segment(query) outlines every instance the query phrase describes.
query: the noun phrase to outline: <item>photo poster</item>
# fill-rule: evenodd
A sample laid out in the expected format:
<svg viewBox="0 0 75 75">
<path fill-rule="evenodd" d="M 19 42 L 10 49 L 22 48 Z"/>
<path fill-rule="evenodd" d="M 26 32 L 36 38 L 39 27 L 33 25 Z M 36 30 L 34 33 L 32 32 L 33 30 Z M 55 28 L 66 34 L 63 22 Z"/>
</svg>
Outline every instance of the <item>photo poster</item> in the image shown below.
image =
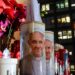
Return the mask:
<svg viewBox="0 0 75 75">
<path fill-rule="evenodd" d="M 51 31 L 45 31 L 45 41 L 48 40 L 48 42 L 50 42 L 50 43 L 48 43 L 47 42 L 45 43 L 46 44 L 45 47 L 48 47 L 48 49 L 46 53 L 46 75 L 55 75 L 55 70 L 54 70 L 54 32 Z M 50 47 L 50 50 L 49 50 L 49 47 Z M 46 51 L 46 48 L 45 48 L 45 51 Z M 47 46 L 47 44 L 49 45 Z M 50 46 L 49 46 L 50 45 Z M 49 51 L 50 51 L 50 52 Z M 50 55 L 49 55 L 50 54 Z"/>
<path fill-rule="evenodd" d="M 29 30 L 29 33 L 34 33 L 34 32 L 38 32 L 41 33 L 43 36 L 45 41 L 45 24 L 41 22 L 32 22 L 30 23 L 28 31 Z M 42 53 L 43 59 L 45 57 L 45 50 L 43 50 L 43 53 Z M 39 38 L 39 37 L 38 37 Z M 45 48 L 44 49 L 45 49 Z"/>
<path fill-rule="evenodd" d="M 30 73 L 28 72 L 31 72 L 30 74 L 34 75 L 38 75 L 36 74 L 41 75 L 46 75 L 46 65 L 45 52 L 45 48 L 43 43 L 43 47 L 40 48 L 42 49 L 41 52 L 41 57 L 39 56 L 40 54 L 39 53 L 40 51 L 38 50 L 37 52 L 36 48 L 34 51 L 36 52 L 31 51 L 34 49 L 33 46 L 34 48 L 33 44 L 31 43 L 36 43 L 40 41 L 37 41 L 40 39 L 40 35 L 44 40 L 45 42 L 45 24 L 40 22 L 28 22 L 30 23 L 25 23 L 27 24 L 23 26 L 22 24 L 21 31 L 20 46 L 21 50 L 20 48 L 21 54 L 21 59 L 23 59 L 23 64 L 22 62 L 21 64 L 23 65 L 23 70 L 21 71 L 24 71 L 20 73 L 23 75 L 25 74 L 25 70 L 27 75 L 28 74 Z M 31 69 L 30 68 L 28 71 L 27 68 L 26 66 L 28 65 L 24 63 L 28 62 L 25 58 L 24 60 L 24 58 L 28 56 L 30 54 L 31 54 L 32 62 L 29 62 L 33 67 L 33 72 L 32 69 L 32 68 L 31 66 Z M 35 41 L 33 42 L 31 41 L 33 41 L 32 38 L 33 39 L 32 35 L 35 36 L 33 35 L 37 35 L 36 38 L 34 36 Z M 39 58 L 37 57 L 40 57 L 41 60 L 39 62 Z M 38 34 L 35 33 L 39 32 L 38 33 Z M 32 45 L 33 47 L 31 48 Z M 31 44 L 31 46 L 29 45 Z M 31 70 L 31 71 L 29 71 L 29 70 Z M 30 37 L 31 35 L 31 38 Z M 30 44 L 29 43 L 30 41 Z"/>
</svg>

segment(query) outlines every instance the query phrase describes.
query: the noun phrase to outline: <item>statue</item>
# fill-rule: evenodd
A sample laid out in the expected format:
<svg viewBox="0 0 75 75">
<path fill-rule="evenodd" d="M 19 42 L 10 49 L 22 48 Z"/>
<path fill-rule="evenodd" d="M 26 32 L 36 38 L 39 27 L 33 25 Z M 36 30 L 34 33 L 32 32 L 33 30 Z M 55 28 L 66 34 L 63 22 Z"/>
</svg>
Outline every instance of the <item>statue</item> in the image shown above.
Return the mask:
<svg viewBox="0 0 75 75">
<path fill-rule="evenodd" d="M 23 40 L 24 42 L 24 34 L 28 32 L 27 29 L 28 31 L 27 27 L 27 23 L 30 22 L 34 21 L 41 22 L 42 22 L 42 20 L 40 14 L 40 6 L 37 0 L 24 0 L 24 2 L 26 6 L 27 10 L 26 11 L 26 23 L 23 23 L 25 24 L 21 26 L 21 33 L 20 42 L 20 46 L 21 50 L 20 48 L 21 54 L 21 59 L 23 56 L 23 47 L 22 47 L 24 43 Z M 15 0 L 18 1 L 20 2 L 20 0 Z M 25 38 L 26 38 L 26 37 L 25 36 Z"/>
</svg>

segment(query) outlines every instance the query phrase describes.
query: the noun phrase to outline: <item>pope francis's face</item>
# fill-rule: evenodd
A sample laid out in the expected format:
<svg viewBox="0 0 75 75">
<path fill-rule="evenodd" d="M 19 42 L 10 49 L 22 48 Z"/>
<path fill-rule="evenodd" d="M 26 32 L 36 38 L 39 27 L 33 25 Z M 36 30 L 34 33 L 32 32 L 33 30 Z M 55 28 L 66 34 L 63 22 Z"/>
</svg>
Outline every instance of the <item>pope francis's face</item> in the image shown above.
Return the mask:
<svg viewBox="0 0 75 75">
<path fill-rule="evenodd" d="M 41 57 L 42 53 L 42 51 L 44 48 L 44 37 L 41 33 L 37 32 L 33 32 L 35 33 L 30 34 L 29 44 L 32 50 L 32 54 L 36 57 Z"/>
<path fill-rule="evenodd" d="M 45 42 L 45 48 L 46 56 L 46 60 L 50 60 L 50 54 L 52 50 L 52 42 L 51 41 L 46 39 Z"/>
</svg>

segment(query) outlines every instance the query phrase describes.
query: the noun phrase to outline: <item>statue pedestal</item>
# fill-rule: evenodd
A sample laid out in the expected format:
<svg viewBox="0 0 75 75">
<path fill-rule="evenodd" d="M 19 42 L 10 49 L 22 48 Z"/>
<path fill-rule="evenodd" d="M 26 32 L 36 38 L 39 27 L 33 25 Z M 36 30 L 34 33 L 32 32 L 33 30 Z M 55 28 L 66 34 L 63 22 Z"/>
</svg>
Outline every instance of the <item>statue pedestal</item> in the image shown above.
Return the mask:
<svg viewBox="0 0 75 75">
<path fill-rule="evenodd" d="M 8 58 L 6 59 L 0 59 L 0 75 L 17 75 L 18 65 L 17 67 L 18 63 L 18 60 L 17 59 L 13 59 L 9 58 L 11 59 Z"/>
</svg>

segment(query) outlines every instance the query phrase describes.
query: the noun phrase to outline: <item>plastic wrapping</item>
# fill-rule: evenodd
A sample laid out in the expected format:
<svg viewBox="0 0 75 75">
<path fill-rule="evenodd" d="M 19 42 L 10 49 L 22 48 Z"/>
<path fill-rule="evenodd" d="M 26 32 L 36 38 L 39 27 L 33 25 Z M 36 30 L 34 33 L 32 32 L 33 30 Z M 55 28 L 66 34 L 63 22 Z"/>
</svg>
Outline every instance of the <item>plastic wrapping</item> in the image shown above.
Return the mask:
<svg viewBox="0 0 75 75">
<path fill-rule="evenodd" d="M 63 63 L 64 65 L 63 61 L 60 60 L 59 63 L 59 75 L 64 75 L 64 66 Z"/>
<path fill-rule="evenodd" d="M 55 75 L 58 75 L 59 73 L 59 52 L 57 52 L 59 51 L 55 52 Z"/>
<path fill-rule="evenodd" d="M 44 23 L 36 22 L 30 22 L 32 23 L 28 23 L 28 25 L 26 26 L 28 26 L 27 30 L 29 31 L 25 32 L 24 36 L 25 36 L 23 40 L 24 45 L 23 46 L 22 45 L 24 54 L 22 60 L 21 58 L 21 62 L 20 65 L 21 63 L 20 70 L 20 75 L 46 75 L 46 68 L 45 53 L 44 43 L 45 39 L 44 35 L 45 33 L 45 27 Z"/>
<path fill-rule="evenodd" d="M 68 62 L 69 58 L 68 56 L 68 52 L 69 51 L 65 50 L 64 57 L 64 75 L 70 75 L 70 71 L 69 60 Z"/>
<path fill-rule="evenodd" d="M 45 46 L 46 58 L 46 75 L 55 75 L 54 64 L 54 33 L 51 31 L 46 31 L 45 34 Z"/>
<path fill-rule="evenodd" d="M 26 21 L 35 21 L 42 22 L 42 20 L 40 14 L 40 5 L 37 0 L 29 0 L 29 4 L 27 6 L 27 14 Z M 27 0 L 27 2 L 28 2 L 28 1 Z"/>
<path fill-rule="evenodd" d="M 1 59 L 0 60 L 0 75 L 17 75 L 18 65 L 18 60 L 16 59 L 12 59 L 10 58 L 6 59 L 8 58 L 3 58 Z"/>
<path fill-rule="evenodd" d="M 10 53 L 8 49 L 6 47 L 3 52 L 3 58 L 10 58 Z"/>
</svg>

